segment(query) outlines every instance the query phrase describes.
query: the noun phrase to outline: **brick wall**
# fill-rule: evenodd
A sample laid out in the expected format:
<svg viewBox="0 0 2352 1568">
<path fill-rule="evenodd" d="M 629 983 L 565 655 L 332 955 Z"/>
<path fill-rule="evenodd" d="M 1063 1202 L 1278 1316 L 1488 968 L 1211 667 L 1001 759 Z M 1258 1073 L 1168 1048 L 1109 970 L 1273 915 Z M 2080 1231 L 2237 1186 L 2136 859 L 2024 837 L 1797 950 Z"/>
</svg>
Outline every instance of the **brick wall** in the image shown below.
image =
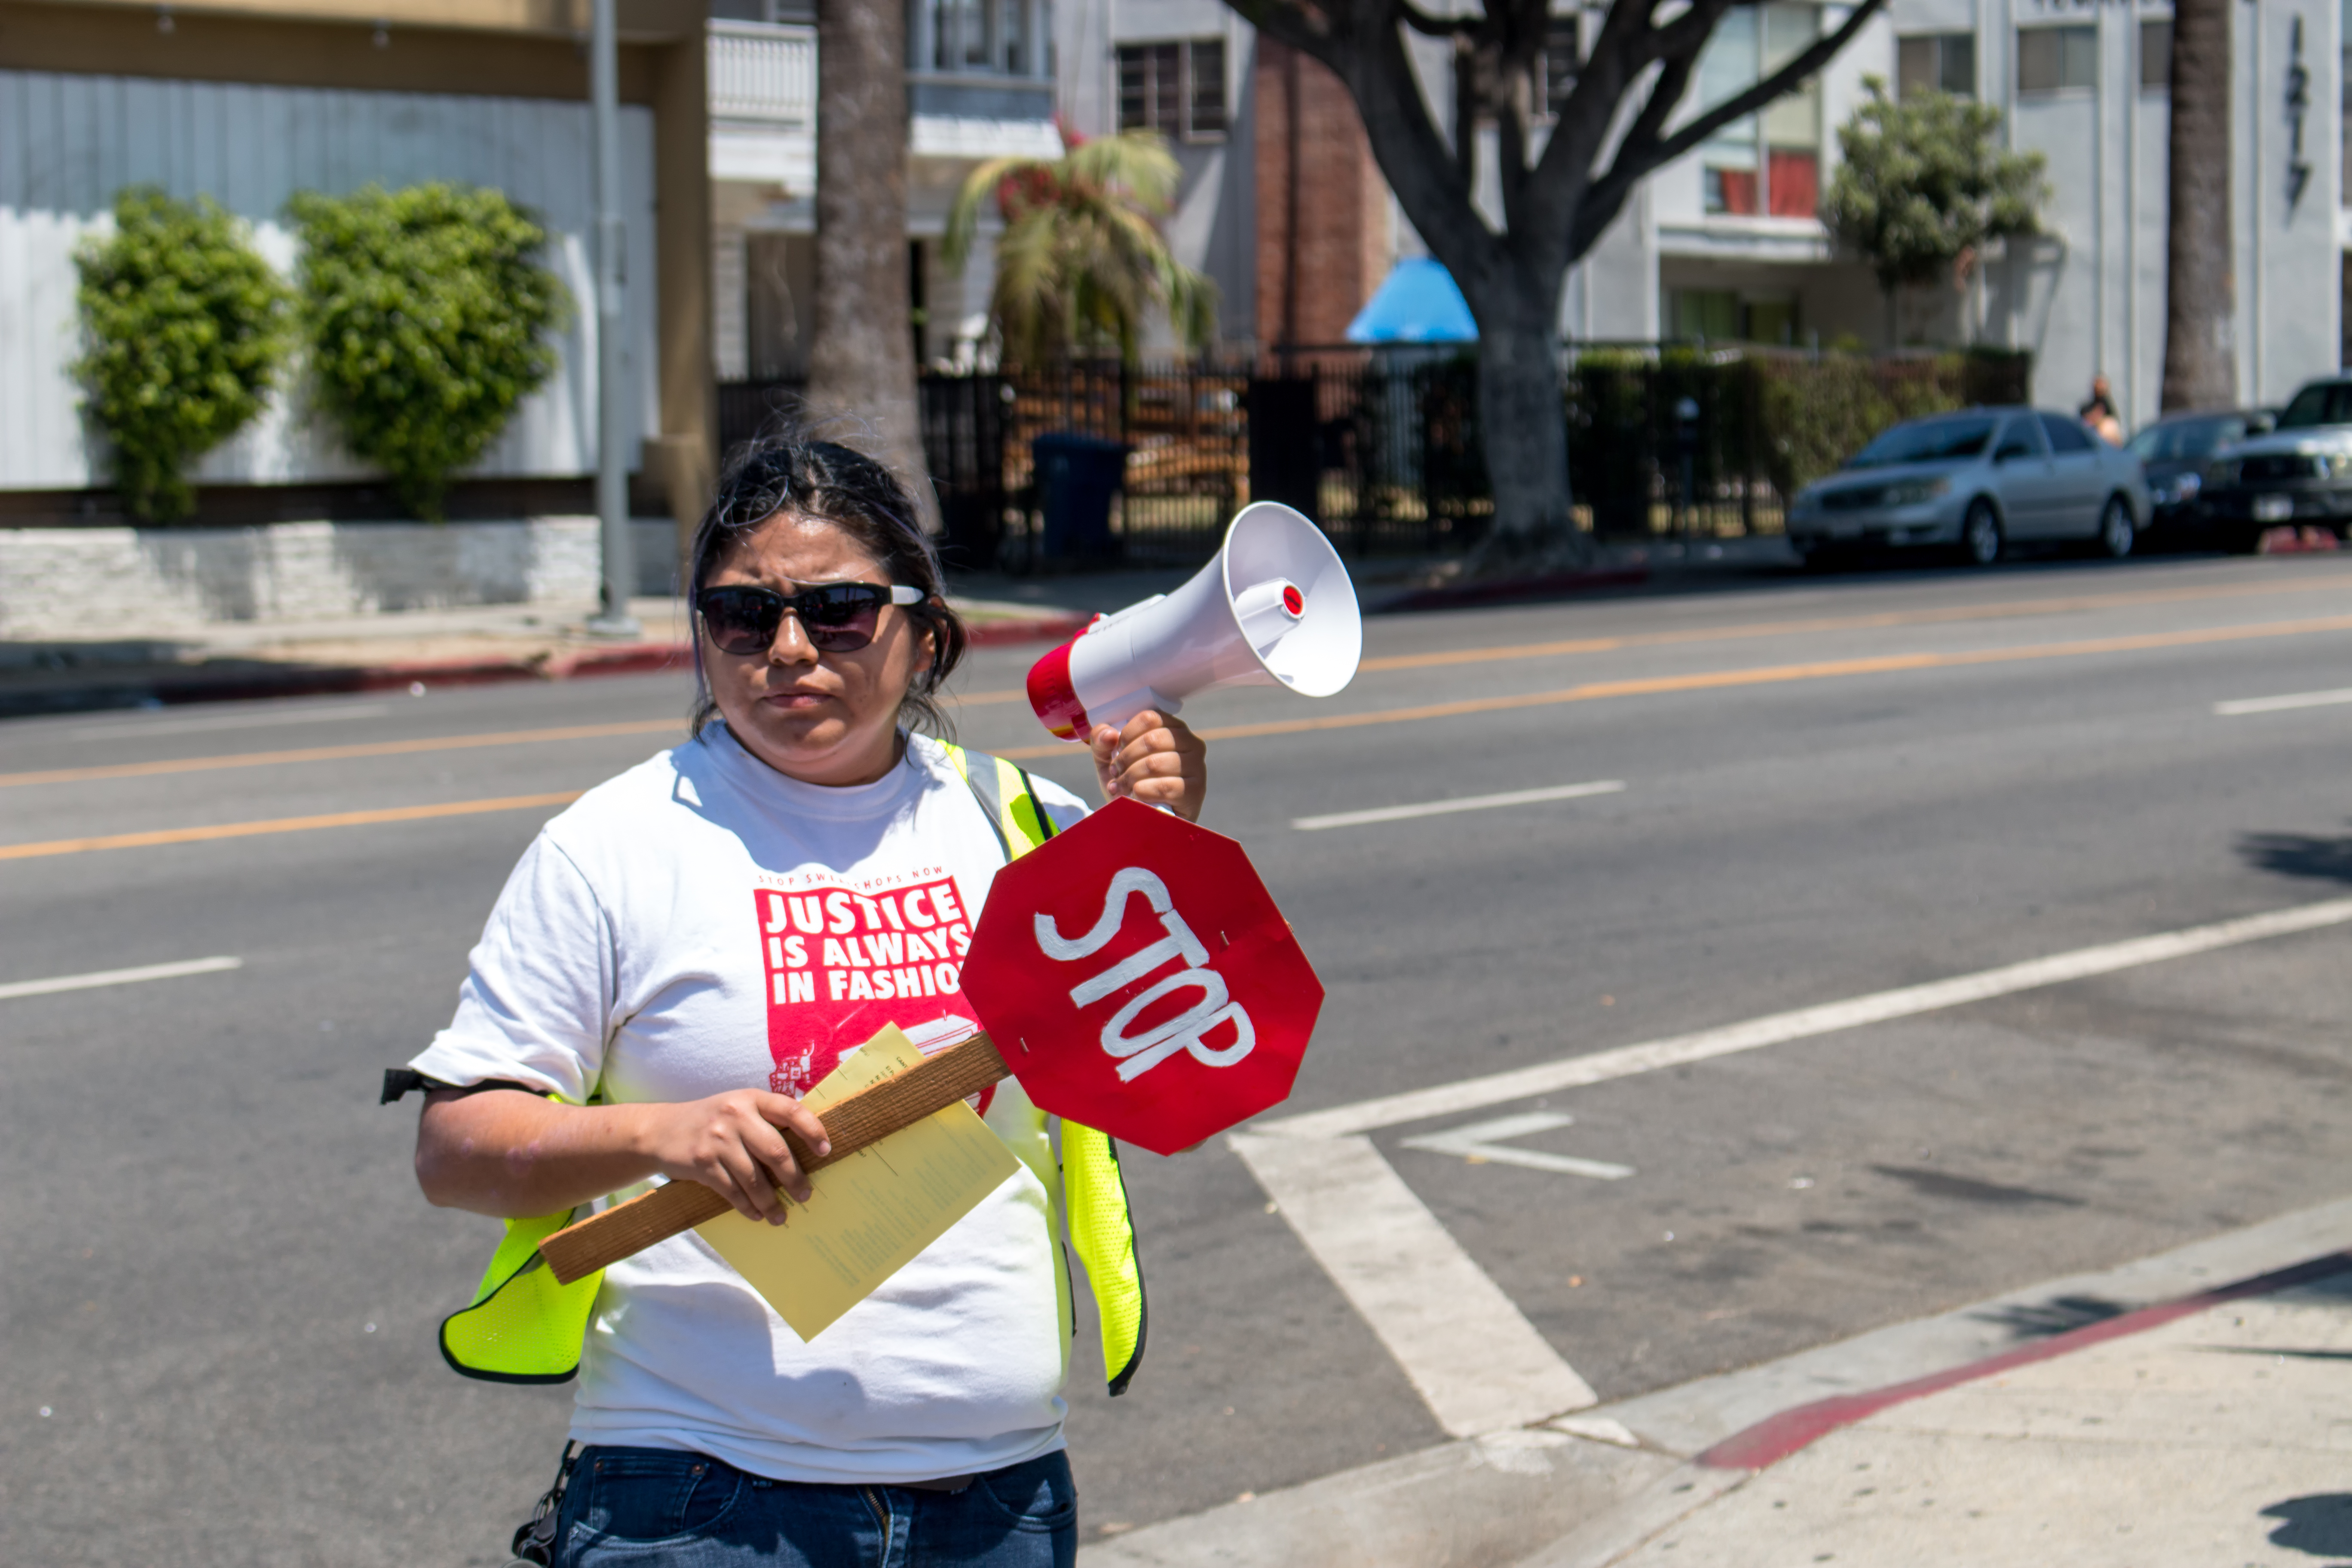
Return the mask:
<svg viewBox="0 0 2352 1568">
<path fill-rule="evenodd" d="M 507 522 L 409 524 L 291 523 L 246 528 L 0 528 L 0 638 L 54 638 L 163 632 L 219 622 L 301 620 L 480 604 L 588 601 L 596 597 L 602 575 L 596 519 L 557 517 Z M 635 525 L 640 592 L 667 593 L 672 576 L 673 524 L 664 521 Z M 92 629 L 93 605 L 129 624 Z"/>
<path fill-rule="evenodd" d="M 1351 97 L 1339 79 L 1325 67 L 1261 35 L 1257 41 L 1253 87 L 1255 143 L 1257 267 L 1257 336 L 1262 342 L 1335 343 L 1343 341 L 1346 327 L 1383 279 L 1392 259 L 1387 192 Z M 1293 159 L 1297 164 L 1297 242 L 1291 235 Z"/>
</svg>

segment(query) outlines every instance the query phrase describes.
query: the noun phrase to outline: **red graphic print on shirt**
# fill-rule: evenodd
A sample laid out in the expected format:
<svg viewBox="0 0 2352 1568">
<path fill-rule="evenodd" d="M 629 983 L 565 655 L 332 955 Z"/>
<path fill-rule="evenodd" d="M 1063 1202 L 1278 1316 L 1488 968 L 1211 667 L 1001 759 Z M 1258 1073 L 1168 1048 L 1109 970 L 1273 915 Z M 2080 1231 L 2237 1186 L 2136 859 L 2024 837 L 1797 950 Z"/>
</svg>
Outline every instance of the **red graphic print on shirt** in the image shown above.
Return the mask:
<svg viewBox="0 0 2352 1568">
<path fill-rule="evenodd" d="M 927 1055 L 971 1036 L 980 1026 L 961 988 L 961 963 L 970 946 L 971 917 L 962 906 L 952 879 L 937 869 L 919 872 L 913 886 L 883 887 L 884 878 L 864 885 L 795 876 L 754 891 L 767 980 L 769 1039 L 775 1068 L 769 1083 L 772 1090 L 799 1098 L 828 1075 L 842 1057 L 887 1025 L 897 1025 Z"/>
</svg>

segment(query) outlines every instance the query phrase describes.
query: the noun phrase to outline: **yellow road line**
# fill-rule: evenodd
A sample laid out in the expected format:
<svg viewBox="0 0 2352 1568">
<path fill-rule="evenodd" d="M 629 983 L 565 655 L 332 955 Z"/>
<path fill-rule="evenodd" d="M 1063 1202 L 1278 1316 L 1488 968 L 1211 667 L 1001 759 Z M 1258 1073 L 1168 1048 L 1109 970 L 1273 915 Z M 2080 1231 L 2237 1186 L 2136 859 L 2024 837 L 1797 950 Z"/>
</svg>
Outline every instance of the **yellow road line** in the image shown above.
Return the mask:
<svg viewBox="0 0 2352 1568">
<path fill-rule="evenodd" d="M 0 860 L 38 858 L 85 852 L 143 847 L 321 829 L 440 818 L 567 805 L 585 792 L 575 790 L 545 794 L 273 819 L 0 846 Z"/>
<path fill-rule="evenodd" d="M 0 774 L 0 787 L 148 776 L 216 770 L 411 754 L 432 752 L 560 742 L 667 731 L 683 732 L 683 721 L 671 719 L 383 742 Z"/>
<path fill-rule="evenodd" d="M 1956 668 L 2351 630 L 2352 616 L 2263 625 L 2118 637 L 2083 641 L 1944 654 L 1915 653 L 1589 683 L 1557 690 L 1203 729 L 1198 731 L 1204 740 L 1232 740 L 1409 722 L 1616 698 L 1726 689 L 1942 668 Z M 1072 753 L 1068 743 L 998 750 L 995 754 L 1015 761 L 1042 759 Z"/>
<path fill-rule="evenodd" d="M 1203 729 L 1204 740 L 1233 740 L 1418 721 L 1624 697 L 1728 689 L 1924 669 L 1972 667 L 2352 630 L 2352 616 L 2259 625 L 2128 636 L 1954 653 L 1914 653 L 1588 683 L 1559 690 Z M 584 791 L 539 795 L 0 846 L 0 860 L 205 841 L 270 834 L 446 817 L 568 804 Z M 994 754 L 1017 761 L 1083 754 L 1077 747 L 1064 742 L 999 750 Z"/>
<path fill-rule="evenodd" d="M 2231 585 L 2212 588 L 2157 590 L 2012 602 L 1992 605 L 1747 624 L 1737 626 L 1569 639 L 1365 659 L 1360 670 L 1375 673 L 1842 630 L 1867 630 L 2153 604 L 2307 591 L 2352 590 L 2352 576 L 2340 581 Z M 139 777 L 680 731 L 681 721 L 663 720 L 448 736 L 0 774 L 0 788 Z M 1275 730 L 1252 725 L 1202 733 L 1229 736 L 1282 732 L 1382 721 L 1359 714 L 1346 721 L 1304 721 Z M 1024 690 L 1006 688 L 950 699 L 960 709 L 1024 701 Z M 1060 748 L 1047 744 L 1002 754 L 1024 759 L 1055 755 Z M 1508 701 L 1507 706 L 1582 699 L 1549 693 Z M 2257 628 L 2222 628 L 2225 637 L 2270 635 Z M 1612 682 L 1591 689 L 1601 695 L 1615 695 Z M 2152 635 L 2202 639 L 2204 633 Z M 1952 662 L 1971 662 L 1971 656 L 1950 656 Z M 2170 646 L 2163 640 L 2133 646 Z M 2277 623 L 2297 628 L 2305 623 Z"/>
<path fill-rule="evenodd" d="M 2352 574 L 2328 580 L 2143 591 L 2016 601 L 1991 605 L 1744 624 L 1732 626 L 1622 635 L 1385 657 L 1362 660 L 1359 671 L 1370 672 L 1421 668 L 1831 631 L 1882 629 L 2202 600 L 2315 591 L 2352 592 Z"/>
</svg>

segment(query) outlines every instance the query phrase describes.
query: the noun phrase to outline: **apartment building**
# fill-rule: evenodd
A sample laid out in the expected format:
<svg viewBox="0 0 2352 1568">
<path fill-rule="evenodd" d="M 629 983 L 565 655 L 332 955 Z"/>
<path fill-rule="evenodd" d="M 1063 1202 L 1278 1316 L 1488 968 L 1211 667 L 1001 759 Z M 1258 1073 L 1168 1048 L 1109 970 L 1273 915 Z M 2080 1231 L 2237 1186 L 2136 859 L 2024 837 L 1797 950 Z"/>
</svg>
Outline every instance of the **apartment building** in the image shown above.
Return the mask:
<svg viewBox="0 0 2352 1568">
<path fill-rule="evenodd" d="M 2037 400 L 2067 404 L 2105 374 L 2130 423 L 2155 414 L 2163 351 L 2170 6 L 2150 0 L 1895 0 L 1804 89 L 1728 128 L 1647 182 L 1562 289 L 1562 333 L 1582 342 L 1696 337 L 1780 343 L 1985 342 L 2033 351 Z M 1379 180 L 1348 98 L 1328 73 L 1259 39 L 1218 0 L 1062 0 L 1058 89 L 1066 121 L 1089 134 L 1140 122 L 1170 132 L 1189 174 L 1172 231 L 1184 256 L 1221 283 L 1227 338 L 1265 343 L 1330 342 L 1397 258 L 1423 248 Z M 2233 194 L 2241 396 L 2273 403 L 2344 358 L 2345 247 L 2352 245 L 2352 166 L 2344 154 L 2347 0 L 2248 0 L 2235 6 Z M 2001 110 L 2007 144 L 2044 154 L 2051 188 L 2044 237 L 2002 247 L 1955 289 L 1922 292 L 1892 310 L 1864 264 L 1839 253 L 1815 214 L 1839 161 L 1837 133 L 1865 100 L 1870 77 L 1902 93 L 1929 88 L 1969 95 Z M 1784 0 L 1732 10 L 1700 63 L 1688 113 L 1739 91 L 1847 19 L 1843 5 Z M 1604 9 L 1559 4 L 1545 66 L 1547 99 L 1564 95 Z M 1451 75 L 1439 41 L 1412 38 L 1423 90 L 1441 124 L 1451 123 Z"/>
<path fill-rule="evenodd" d="M 815 121 L 817 48 L 814 0 L 711 0 L 709 49 L 715 366 L 721 381 L 786 381 L 803 375 L 814 320 Z M 968 174 L 985 160 L 1002 156 L 1058 157 L 1063 148 L 1056 114 L 1055 0 L 908 0 L 908 268 L 918 363 L 971 363 L 986 332 L 985 306 L 992 271 L 986 244 L 960 269 L 947 268 L 939 252 L 950 209 Z"/>
<path fill-rule="evenodd" d="M 1780 101 L 1658 174 L 1630 219 L 1635 242 L 1602 267 L 1638 276 L 1655 267 L 1657 334 L 1805 343 L 1847 335 L 1869 342 L 1987 342 L 2034 352 L 2034 398 L 2053 405 L 2080 400 L 2095 374 L 2109 376 L 2127 426 L 2155 416 L 2159 400 L 2165 315 L 2170 6 L 2124 0 L 1894 0 L 1808 92 Z M 2250 0 L 2233 6 L 2233 161 L 2240 396 L 2273 404 L 2343 361 L 2344 248 L 2352 242 L 2352 206 L 2342 151 L 2346 1 Z M 1932 89 L 1970 96 L 2001 110 L 2007 145 L 2047 159 L 2046 236 L 2004 247 L 1958 288 L 1927 291 L 1891 312 L 1866 268 L 1835 255 L 1811 206 L 1835 171 L 1836 132 L 1861 100 L 1865 76 L 1903 93 Z M 1734 12 L 1709 47 L 1693 99 L 1717 101 L 1841 19 L 1839 8 L 1778 3 Z M 1591 277 L 1570 285 L 1565 322 L 1577 336 L 1610 336 L 1609 322 L 1577 309 Z"/>
</svg>

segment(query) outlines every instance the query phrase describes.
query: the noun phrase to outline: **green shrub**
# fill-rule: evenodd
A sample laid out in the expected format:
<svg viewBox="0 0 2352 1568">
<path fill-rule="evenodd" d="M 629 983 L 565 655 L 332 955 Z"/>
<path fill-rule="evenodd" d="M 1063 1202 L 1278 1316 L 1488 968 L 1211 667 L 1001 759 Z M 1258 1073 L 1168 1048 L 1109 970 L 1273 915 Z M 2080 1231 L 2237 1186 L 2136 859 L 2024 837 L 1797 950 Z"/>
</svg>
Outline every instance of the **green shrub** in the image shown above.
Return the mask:
<svg viewBox="0 0 2352 1568">
<path fill-rule="evenodd" d="M 86 405 L 112 445 L 111 469 L 128 512 L 145 521 L 168 521 L 194 510 L 194 492 L 185 471 L 259 413 L 289 348 L 289 289 L 251 247 L 244 226 L 207 198 L 193 205 L 173 200 L 154 187 L 133 187 L 117 195 L 114 235 L 87 242 L 77 254 L 79 311 L 88 347 L 72 369 L 89 394 Z"/>
<path fill-rule="evenodd" d="M 373 185 L 342 198 L 299 192 L 289 205 L 306 242 L 299 279 L 318 402 L 353 452 L 387 470 L 401 501 L 421 517 L 437 520 L 450 475 L 476 460 L 505 426 L 517 405 L 553 374 L 558 357 L 545 339 L 570 317 L 570 294 L 539 260 L 548 237 L 532 216 L 496 191 L 436 183 L 389 193 Z"/>
</svg>

